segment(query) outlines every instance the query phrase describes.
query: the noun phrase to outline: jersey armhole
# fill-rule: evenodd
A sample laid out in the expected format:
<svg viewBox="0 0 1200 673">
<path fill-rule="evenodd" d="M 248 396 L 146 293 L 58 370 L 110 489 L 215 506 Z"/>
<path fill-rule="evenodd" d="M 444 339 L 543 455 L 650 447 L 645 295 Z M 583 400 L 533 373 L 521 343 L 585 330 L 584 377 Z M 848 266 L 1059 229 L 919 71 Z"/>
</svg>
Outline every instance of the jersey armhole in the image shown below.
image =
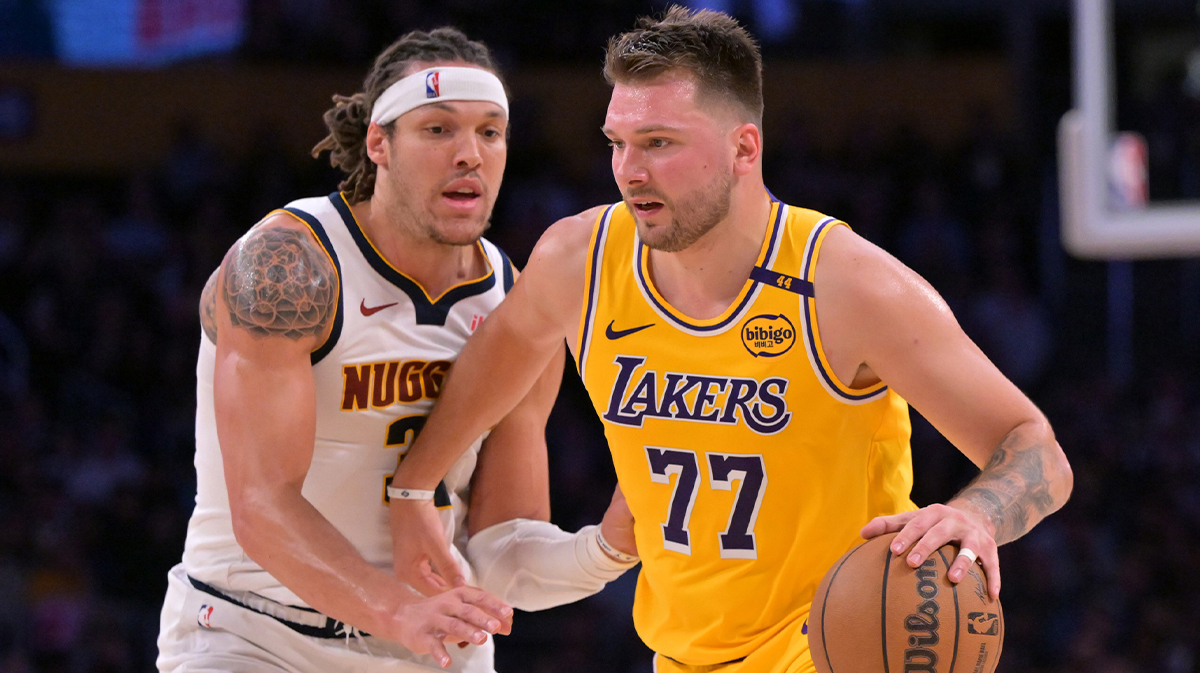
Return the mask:
<svg viewBox="0 0 1200 673">
<path fill-rule="evenodd" d="M 493 244 L 493 246 L 500 256 L 502 264 L 502 275 L 503 291 L 506 296 L 514 285 L 514 268 L 510 259 L 503 249 Z"/>
<path fill-rule="evenodd" d="M 887 394 L 887 386 L 882 381 L 869 387 L 861 389 L 854 389 L 838 379 L 828 361 L 822 345 L 816 310 L 816 292 L 811 296 L 801 296 L 801 313 L 804 326 L 804 339 L 807 354 L 818 380 L 830 395 L 842 402 L 855 405 L 869 403 L 880 399 Z M 805 251 L 801 277 L 815 288 L 816 269 L 821 247 L 828 233 L 835 226 L 844 226 L 850 228 L 847 224 L 833 218 L 825 218 L 815 226 L 809 236 Z"/>
<path fill-rule="evenodd" d="M 578 374 L 582 379 L 585 371 L 587 351 L 599 298 L 600 276 L 604 251 L 611 215 L 616 205 L 609 205 L 597 218 L 589 242 L 589 253 L 585 268 L 585 299 L 581 313 L 577 339 L 576 363 Z"/>
<path fill-rule="evenodd" d="M 312 365 L 316 365 L 336 346 L 341 334 L 344 314 L 343 305 L 343 285 L 340 264 L 333 246 L 326 232 L 318 219 L 311 214 L 293 207 L 287 207 L 276 211 L 290 215 L 305 225 L 310 231 L 334 267 L 338 282 L 337 297 L 333 324 L 326 341 L 312 351 L 310 357 Z"/>
</svg>

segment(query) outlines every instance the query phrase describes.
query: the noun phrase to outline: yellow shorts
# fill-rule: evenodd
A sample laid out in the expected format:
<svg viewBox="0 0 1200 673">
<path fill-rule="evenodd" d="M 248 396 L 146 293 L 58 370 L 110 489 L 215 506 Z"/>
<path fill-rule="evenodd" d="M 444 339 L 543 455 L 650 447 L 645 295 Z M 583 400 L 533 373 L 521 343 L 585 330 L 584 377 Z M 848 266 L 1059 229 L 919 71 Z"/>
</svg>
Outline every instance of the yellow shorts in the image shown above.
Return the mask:
<svg viewBox="0 0 1200 673">
<path fill-rule="evenodd" d="M 654 658 L 654 673 L 818 673 L 812 661 L 805 627 L 787 629 L 741 660 L 714 665 L 698 666 L 684 664 L 657 653 Z M 802 624 L 807 625 L 806 619 Z"/>
</svg>

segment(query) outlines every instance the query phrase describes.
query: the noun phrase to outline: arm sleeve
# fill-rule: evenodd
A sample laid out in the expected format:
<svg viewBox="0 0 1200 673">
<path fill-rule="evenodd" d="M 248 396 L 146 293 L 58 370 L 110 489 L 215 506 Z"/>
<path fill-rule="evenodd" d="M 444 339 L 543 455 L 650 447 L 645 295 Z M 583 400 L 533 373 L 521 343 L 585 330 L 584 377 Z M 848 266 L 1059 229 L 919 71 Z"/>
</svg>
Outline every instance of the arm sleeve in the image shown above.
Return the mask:
<svg viewBox="0 0 1200 673">
<path fill-rule="evenodd" d="M 568 533 L 548 522 L 525 519 L 514 519 L 488 528 L 470 537 L 467 546 L 467 557 L 476 574 L 478 586 L 519 609 L 529 611 L 541 610 L 577 601 L 598 592 L 607 584 L 638 563 L 634 561 L 626 563 L 615 561 L 602 551 L 598 541 L 599 525 L 586 526 L 576 533 Z"/>
</svg>

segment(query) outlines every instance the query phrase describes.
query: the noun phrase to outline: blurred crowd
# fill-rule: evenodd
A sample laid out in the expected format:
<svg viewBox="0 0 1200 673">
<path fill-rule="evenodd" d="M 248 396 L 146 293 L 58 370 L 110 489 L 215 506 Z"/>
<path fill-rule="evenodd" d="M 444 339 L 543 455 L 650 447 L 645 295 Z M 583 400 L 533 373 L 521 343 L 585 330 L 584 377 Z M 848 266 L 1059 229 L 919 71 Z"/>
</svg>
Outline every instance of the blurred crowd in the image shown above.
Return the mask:
<svg viewBox="0 0 1200 673">
<path fill-rule="evenodd" d="M 245 34 L 236 58 L 258 62 L 294 62 L 300 53 L 308 64 L 361 64 L 374 58 L 377 47 L 414 26 L 457 25 L 470 35 L 495 46 L 500 63 L 507 65 L 532 62 L 597 59 L 609 37 L 629 27 L 629 18 L 663 10 L 672 0 L 475 0 L 357 0 L 349 3 L 332 0 L 237 0 L 244 12 Z M 875 25 L 886 13 L 870 9 L 871 0 L 711 0 L 681 4 L 707 7 L 735 14 L 766 44 L 769 54 L 810 55 L 878 50 L 880 33 Z M 56 53 L 54 14 L 71 5 L 73 0 L 0 0 L 0 57 L 42 58 Z M 995 40 L 980 41 L 962 35 L 938 38 L 972 50 L 995 45 Z"/>
<path fill-rule="evenodd" d="M 1110 374 L 1106 358 L 1107 265 L 1069 260 L 1058 244 L 1053 155 L 980 110 L 958 146 L 939 148 L 906 127 L 858 129 L 844 147 L 821 149 L 803 120 L 767 130 L 766 183 L 784 201 L 835 215 L 924 275 L 946 299 L 971 337 L 1047 413 L 1076 472 L 1072 502 L 1025 538 L 1001 550 L 1007 634 L 1000 671 L 1015 673 L 1200 673 L 1200 622 L 1189 617 L 1200 591 L 1200 260 L 1135 263 L 1133 376 Z M 294 165 L 267 134 L 236 157 L 221 152 L 184 122 L 167 157 L 145 172 L 105 177 L 0 175 L 0 672 L 120 673 L 151 670 L 167 569 L 179 560 L 194 495 L 193 442 L 199 290 L 233 241 L 267 212 L 294 199 L 333 192 L 340 177 L 316 160 Z M 632 574 L 592 599 L 544 613 L 518 615 L 514 636 L 499 639 L 499 671 L 649 672 L 649 655 L 630 624 Z M 538 132 L 535 115 L 514 102 L 514 142 L 490 237 L 521 264 L 544 229 L 558 217 L 619 198 L 598 136 L 590 173 L 579 176 Z M 429 26 L 432 3 L 334 3 L 255 2 L 246 57 L 274 59 L 295 46 L 361 65 L 418 11 Z M 548 431 L 554 520 L 569 530 L 600 519 L 614 480 L 599 424 L 573 371 L 569 371 Z M 530 25 L 539 15 L 513 11 L 521 24 L 462 25 L 475 36 L 503 32 L 517 62 L 537 48 L 568 57 L 627 26 L 542 15 L 560 28 L 547 32 Z M 949 498 L 971 478 L 975 469 L 914 413 L 915 502 L 922 505 Z M 1197 128 L 1194 99 L 1130 113 L 1167 144 Z M 1200 179 L 1186 149 L 1175 163 L 1155 167 L 1171 195 L 1195 195 Z M 616 3 L 613 17 L 628 17 L 630 3 Z"/>
</svg>

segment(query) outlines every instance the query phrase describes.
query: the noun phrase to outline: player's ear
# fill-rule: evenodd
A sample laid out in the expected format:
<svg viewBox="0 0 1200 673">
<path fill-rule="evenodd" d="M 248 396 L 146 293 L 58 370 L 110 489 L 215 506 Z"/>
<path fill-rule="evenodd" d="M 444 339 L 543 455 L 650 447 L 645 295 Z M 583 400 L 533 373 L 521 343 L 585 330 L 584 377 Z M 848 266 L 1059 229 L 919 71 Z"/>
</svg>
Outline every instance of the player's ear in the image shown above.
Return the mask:
<svg viewBox="0 0 1200 673">
<path fill-rule="evenodd" d="M 736 127 L 732 132 L 735 151 L 734 158 L 734 175 L 747 175 L 757 168 L 761 157 L 762 149 L 762 136 L 761 131 L 757 125 L 747 122 Z"/>
<path fill-rule="evenodd" d="M 388 159 L 386 148 L 389 137 L 378 124 L 372 122 L 368 124 L 366 139 L 367 156 L 377 165 L 383 167 L 388 167 Z"/>
</svg>

